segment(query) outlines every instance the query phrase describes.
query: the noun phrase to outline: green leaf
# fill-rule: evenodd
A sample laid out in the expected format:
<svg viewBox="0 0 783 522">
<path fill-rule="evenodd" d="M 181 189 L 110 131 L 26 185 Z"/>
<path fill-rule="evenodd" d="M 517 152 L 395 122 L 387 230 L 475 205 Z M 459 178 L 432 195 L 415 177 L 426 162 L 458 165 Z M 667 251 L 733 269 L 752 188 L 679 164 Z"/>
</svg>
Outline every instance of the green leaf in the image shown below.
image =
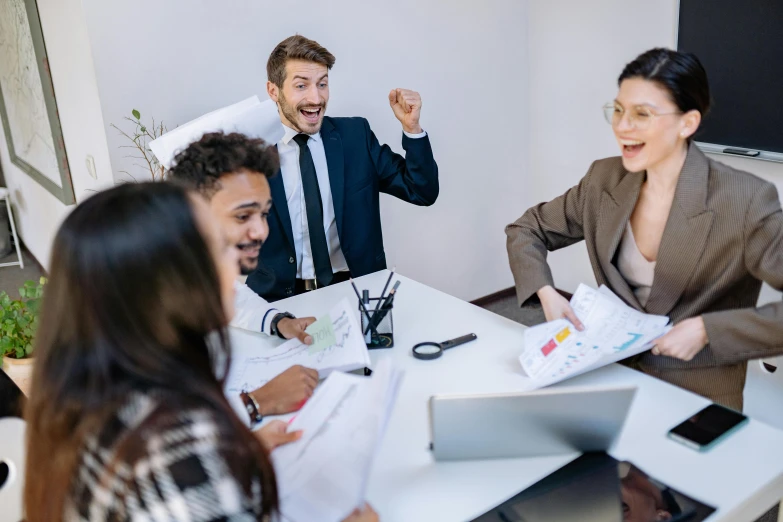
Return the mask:
<svg viewBox="0 0 783 522">
<path fill-rule="evenodd" d="M 19 293 L 22 298 L 28 297 L 27 296 L 27 289 L 24 287 L 23 287 L 19 289 Z"/>
<path fill-rule="evenodd" d="M 138 120 L 140 119 L 140 113 L 138 110 L 134 109 L 133 108 L 132 113 L 133 117 Z"/>
<path fill-rule="evenodd" d="M 147 130 L 145 126 L 141 126 L 140 128 L 141 132 L 146 132 L 146 130 Z"/>
</svg>

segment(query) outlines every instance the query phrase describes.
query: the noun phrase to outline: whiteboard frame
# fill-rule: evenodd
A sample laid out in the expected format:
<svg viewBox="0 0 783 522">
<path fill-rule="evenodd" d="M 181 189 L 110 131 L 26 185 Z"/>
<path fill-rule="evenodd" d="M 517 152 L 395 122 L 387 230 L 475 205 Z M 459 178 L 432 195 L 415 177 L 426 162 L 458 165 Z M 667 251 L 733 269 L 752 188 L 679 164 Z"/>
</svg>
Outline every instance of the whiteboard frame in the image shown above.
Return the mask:
<svg viewBox="0 0 783 522">
<path fill-rule="evenodd" d="M 703 152 L 713 154 L 719 154 L 734 157 L 739 157 L 749 159 L 783 163 L 783 153 L 753 149 L 749 149 L 728 145 L 694 141 L 694 142 Z M 681 0 L 674 0 L 675 8 L 674 39 L 674 49 L 678 51 L 679 27 L 679 20 Z M 753 156 L 745 154 L 739 154 L 725 151 L 730 149 L 745 151 L 758 154 Z"/>
</svg>

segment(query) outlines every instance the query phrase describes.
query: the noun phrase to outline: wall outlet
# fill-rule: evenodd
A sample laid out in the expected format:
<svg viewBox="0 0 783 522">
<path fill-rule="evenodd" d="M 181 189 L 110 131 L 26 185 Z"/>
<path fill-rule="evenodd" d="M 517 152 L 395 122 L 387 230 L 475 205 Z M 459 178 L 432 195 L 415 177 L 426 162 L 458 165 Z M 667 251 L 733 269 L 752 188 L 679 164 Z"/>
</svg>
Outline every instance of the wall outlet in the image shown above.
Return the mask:
<svg viewBox="0 0 783 522">
<path fill-rule="evenodd" d="M 85 162 L 87 170 L 89 174 L 92 178 L 97 180 L 97 174 L 93 155 L 87 155 Z"/>
</svg>

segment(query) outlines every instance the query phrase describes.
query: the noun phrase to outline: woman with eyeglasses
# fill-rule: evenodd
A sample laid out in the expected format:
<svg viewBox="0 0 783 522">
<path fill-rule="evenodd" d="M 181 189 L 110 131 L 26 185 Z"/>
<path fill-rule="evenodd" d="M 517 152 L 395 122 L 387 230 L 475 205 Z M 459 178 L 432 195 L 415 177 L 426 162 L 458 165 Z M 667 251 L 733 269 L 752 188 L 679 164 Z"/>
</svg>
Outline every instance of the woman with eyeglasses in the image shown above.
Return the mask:
<svg viewBox="0 0 783 522">
<path fill-rule="evenodd" d="M 741 409 L 747 360 L 783 353 L 783 302 L 755 308 L 763 280 L 778 289 L 783 288 L 783 215 L 774 185 L 708 158 L 691 141 L 711 103 L 706 72 L 694 54 L 655 48 L 637 57 L 620 73 L 618 95 L 604 109 L 622 156 L 595 161 L 579 184 L 552 201 L 534 206 L 506 229 L 508 254 L 521 306 L 540 301 L 548 321 L 566 317 L 579 329 L 584 328 L 565 299 L 555 291 L 552 275 L 546 260 L 547 253 L 585 240 L 595 278 L 636 309 L 653 314 L 668 315 L 676 326 L 650 350 L 631 363 L 642 371 L 736 409 Z"/>
<path fill-rule="evenodd" d="M 286 424 L 278 420 L 254 434 L 237 418 L 221 391 L 230 362 L 230 349 L 225 329 L 233 315 L 234 283 L 239 267 L 238 250 L 226 240 L 202 197 L 169 183 L 125 184 L 96 195 L 79 205 L 66 219 L 56 235 L 36 345 L 36 363 L 26 415 L 28 439 L 24 501 L 27 522 L 115 521 L 228 522 L 277 520 L 278 496 L 275 474 L 267 452 L 280 444 L 297 439 L 300 433 L 286 433 Z M 377 515 L 368 506 L 345 519 L 354 522 L 377 522 Z"/>
</svg>

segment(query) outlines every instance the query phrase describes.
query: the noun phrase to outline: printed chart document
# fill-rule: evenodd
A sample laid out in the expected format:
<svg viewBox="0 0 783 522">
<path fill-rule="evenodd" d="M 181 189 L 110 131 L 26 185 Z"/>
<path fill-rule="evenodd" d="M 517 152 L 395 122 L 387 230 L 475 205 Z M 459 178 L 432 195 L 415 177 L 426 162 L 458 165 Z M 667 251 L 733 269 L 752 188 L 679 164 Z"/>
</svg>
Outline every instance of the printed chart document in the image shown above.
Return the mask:
<svg viewBox="0 0 783 522">
<path fill-rule="evenodd" d="M 561 319 L 525 329 L 524 351 L 519 359 L 522 366 L 538 387 L 549 385 L 638 354 L 650 349 L 654 340 L 668 332 L 669 317 L 645 314 L 628 306 L 604 285 L 597 290 L 581 284 L 570 301 L 572 308 L 585 327 L 581 333 L 567 320 Z"/>
<path fill-rule="evenodd" d="M 296 339 L 292 339 L 274 348 L 268 348 L 252 342 L 232 342 L 232 361 L 224 389 L 230 400 L 244 390 L 251 391 L 258 388 L 290 367 L 297 364 L 317 370 L 322 378 L 334 370 L 349 371 L 366 367 L 370 365 L 369 353 L 354 311 L 350 306 L 347 299 L 343 299 L 330 310 L 329 314 L 319 319 L 306 330 L 314 339 L 313 345 L 305 345 Z M 231 331 L 232 336 L 250 336 L 261 335 L 248 332 Z"/>
<path fill-rule="evenodd" d="M 282 518 L 291 522 L 308 522 L 313 521 L 340 522 L 356 508 L 364 505 L 370 471 L 395 403 L 403 372 L 394 369 L 389 361 L 383 361 L 369 378 L 335 371 L 325 380 L 291 423 L 288 430 L 303 430 L 301 440 L 277 448 L 271 455 L 276 472 Z"/>
<path fill-rule="evenodd" d="M 228 133 L 237 132 L 245 134 L 253 138 L 260 138 L 272 145 L 276 144 L 284 135 L 284 129 L 280 120 L 277 106 L 272 100 L 260 101 L 256 95 L 229 106 L 213 111 L 187 123 L 181 125 L 149 143 L 149 147 L 159 161 L 166 169 L 170 169 L 175 155 L 192 143 L 199 140 L 205 133 L 220 131 Z"/>
</svg>

